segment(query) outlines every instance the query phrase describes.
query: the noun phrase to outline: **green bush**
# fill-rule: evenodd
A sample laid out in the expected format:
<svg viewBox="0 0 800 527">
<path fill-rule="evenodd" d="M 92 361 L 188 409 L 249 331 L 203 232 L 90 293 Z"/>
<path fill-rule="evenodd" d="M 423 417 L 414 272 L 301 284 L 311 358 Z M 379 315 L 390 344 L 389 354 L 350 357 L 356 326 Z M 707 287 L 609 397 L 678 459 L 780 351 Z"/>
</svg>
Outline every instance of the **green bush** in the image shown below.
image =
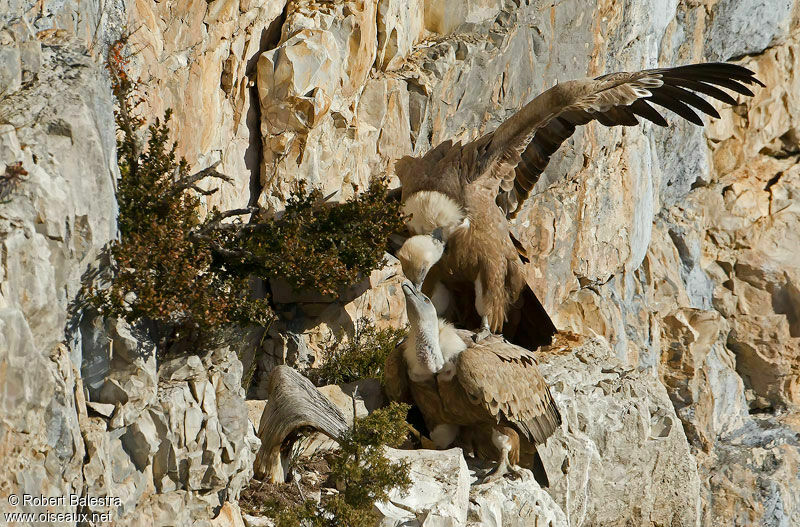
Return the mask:
<svg viewBox="0 0 800 527">
<path fill-rule="evenodd" d="M 215 265 L 211 244 L 195 235 L 201 224 L 199 215 L 200 195 L 214 193 L 199 188 L 196 183 L 208 177 L 227 179 L 212 169 L 191 175 L 186 160 L 176 158 L 176 144 L 169 141 L 170 110 L 146 129 L 146 148 L 138 139 L 145 122 L 133 113 L 138 102 L 134 92 L 134 84 L 127 76 L 122 52 L 123 40 L 110 48 L 107 64 L 117 102 L 115 116 L 118 129 L 117 153 L 121 177 L 118 186 L 120 239 L 110 246 L 114 275 L 110 286 L 102 290 L 89 286 L 91 303 L 105 316 L 121 317 L 130 322 L 145 319 L 155 322 L 158 327 L 154 336 L 162 354 L 172 342 L 191 340 L 198 344 L 209 339 L 209 331 L 221 325 L 235 322 L 267 325 L 274 317 L 266 299 L 251 298 L 247 276 L 234 273 Z"/>
<path fill-rule="evenodd" d="M 340 204 L 323 204 L 321 191 L 317 189 L 308 191 L 302 181 L 290 195 L 284 213 L 278 218 L 262 218 L 255 224 L 244 225 L 236 228 L 224 227 L 215 231 L 216 246 L 221 259 L 229 266 L 265 279 L 282 276 L 295 290 L 313 290 L 323 294 L 336 294 L 341 288 L 355 284 L 361 278 L 382 266 L 389 236 L 404 227 L 398 201 L 390 198 L 387 183 L 377 177 L 370 184 L 367 190 Z"/>
<path fill-rule="evenodd" d="M 215 209 L 202 221 L 199 216 L 200 195 L 210 195 L 217 190 L 203 190 L 196 184 L 208 178 L 229 181 L 212 167 L 191 175 L 187 161 L 176 158 L 176 144 L 169 141 L 170 110 L 146 129 L 146 145 L 139 140 L 145 122 L 135 111 L 139 103 L 133 81 L 126 74 L 125 40 L 110 47 L 107 64 L 117 102 L 115 116 L 118 132 L 118 162 L 121 175 L 118 190 L 120 240 L 111 246 L 113 277 L 109 288 L 88 287 L 91 302 L 105 316 L 121 317 L 130 322 L 145 319 L 155 322 L 154 337 L 161 353 L 170 348 L 200 350 L 208 346 L 219 326 L 232 323 L 268 325 L 275 317 L 267 300 L 251 298 L 250 277 L 265 279 L 283 277 L 292 287 L 330 294 L 354 283 L 382 265 L 389 235 L 403 227 L 398 201 L 390 198 L 386 182 L 376 178 L 364 192 L 341 204 L 324 204 L 319 190 L 308 191 L 301 183 L 290 197 L 283 216 L 265 218 L 256 207 L 222 212 Z M 222 221 L 251 212 L 254 218 L 250 223 Z"/>
<path fill-rule="evenodd" d="M 343 384 L 371 377 L 382 379 L 384 363 L 388 355 L 405 337 L 407 330 L 394 328 L 378 329 L 366 318 L 361 318 L 356 323 L 354 336 L 350 339 L 337 338 L 334 343 L 326 348 L 321 355 L 322 363 L 320 367 L 308 371 L 308 377 L 318 386 L 329 384 Z"/>
</svg>

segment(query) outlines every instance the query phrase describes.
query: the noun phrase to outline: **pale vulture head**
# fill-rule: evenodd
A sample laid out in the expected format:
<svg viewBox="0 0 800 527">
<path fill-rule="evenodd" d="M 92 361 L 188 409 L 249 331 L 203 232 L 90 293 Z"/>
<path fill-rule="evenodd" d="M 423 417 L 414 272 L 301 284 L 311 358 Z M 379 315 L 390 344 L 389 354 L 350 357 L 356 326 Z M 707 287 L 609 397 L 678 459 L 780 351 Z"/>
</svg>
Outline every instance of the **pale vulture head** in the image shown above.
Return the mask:
<svg viewBox="0 0 800 527">
<path fill-rule="evenodd" d="M 430 268 L 438 262 L 444 252 L 445 244 L 441 236 L 441 229 L 437 229 L 430 235 L 425 234 L 413 236 L 407 239 L 401 248 L 397 251 L 396 256 L 400 261 L 404 275 L 413 283 L 416 289 L 420 290 Z"/>
<path fill-rule="evenodd" d="M 434 305 L 427 296 L 420 291 L 409 281 L 405 281 L 402 286 L 403 291 L 406 299 L 406 310 L 410 325 L 414 328 L 436 334 L 438 339 L 438 316 Z"/>
<path fill-rule="evenodd" d="M 402 205 L 402 212 L 407 217 L 406 226 L 412 234 L 431 234 L 437 229 L 441 230 L 441 237 L 446 241 L 457 231 L 469 228 L 470 222 L 463 208 L 451 198 L 443 193 L 431 191 L 420 191 L 411 195 Z"/>
</svg>

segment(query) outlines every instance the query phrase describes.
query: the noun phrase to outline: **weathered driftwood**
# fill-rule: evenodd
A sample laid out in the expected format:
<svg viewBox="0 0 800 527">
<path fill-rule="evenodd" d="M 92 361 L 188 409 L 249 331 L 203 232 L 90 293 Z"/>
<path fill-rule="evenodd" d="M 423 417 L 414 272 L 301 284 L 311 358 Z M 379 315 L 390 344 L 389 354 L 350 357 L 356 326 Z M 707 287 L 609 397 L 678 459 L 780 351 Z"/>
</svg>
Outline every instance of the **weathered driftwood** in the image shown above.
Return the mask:
<svg viewBox="0 0 800 527">
<path fill-rule="evenodd" d="M 284 482 L 287 473 L 292 440 L 304 429 L 315 429 L 335 440 L 348 428 L 347 422 L 337 407 L 318 391 L 310 381 L 291 367 L 281 365 L 273 369 L 268 380 L 268 401 L 260 419 L 258 435 L 262 443 L 254 464 L 255 477 L 262 480 L 266 478 L 271 482 Z"/>
</svg>

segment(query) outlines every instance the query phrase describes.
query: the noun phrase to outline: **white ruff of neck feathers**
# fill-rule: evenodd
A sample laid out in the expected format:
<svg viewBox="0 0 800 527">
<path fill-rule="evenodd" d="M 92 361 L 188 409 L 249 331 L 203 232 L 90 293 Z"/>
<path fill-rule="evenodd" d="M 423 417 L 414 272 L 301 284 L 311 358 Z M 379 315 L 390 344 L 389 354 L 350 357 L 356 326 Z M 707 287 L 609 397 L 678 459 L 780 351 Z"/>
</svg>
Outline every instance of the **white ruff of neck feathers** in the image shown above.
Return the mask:
<svg viewBox="0 0 800 527">
<path fill-rule="evenodd" d="M 434 191 L 420 191 L 413 194 L 404 202 L 402 207 L 405 215 L 410 216 L 408 223 L 409 230 L 415 234 L 429 234 L 435 229 L 441 226 L 446 236 L 464 223 L 466 215 L 463 209 L 453 199 L 442 193 Z"/>
<path fill-rule="evenodd" d="M 439 378 L 444 381 L 449 381 L 456 375 L 456 361 L 458 357 L 467 347 L 463 340 L 459 337 L 453 325 L 441 318 L 439 320 L 439 340 L 441 352 L 444 361 L 444 365 L 439 373 Z"/>
</svg>

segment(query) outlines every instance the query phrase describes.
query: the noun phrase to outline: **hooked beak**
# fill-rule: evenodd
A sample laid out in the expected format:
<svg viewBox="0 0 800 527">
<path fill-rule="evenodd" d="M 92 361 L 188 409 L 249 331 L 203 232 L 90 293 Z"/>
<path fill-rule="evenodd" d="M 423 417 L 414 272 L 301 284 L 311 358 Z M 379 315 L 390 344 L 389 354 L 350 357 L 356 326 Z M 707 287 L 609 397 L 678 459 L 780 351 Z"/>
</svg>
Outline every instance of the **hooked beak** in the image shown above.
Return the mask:
<svg viewBox="0 0 800 527">
<path fill-rule="evenodd" d="M 418 312 L 424 302 L 422 294 L 414 285 L 411 281 L 405 280 L 402 287 L 406 300 L 406 307 L 409 312 Z"/>
<path fill-rule="evenodd" d="M 424 310 L 424 306 L 425 302 L 424 297 L 420 291 L 415 287 L 411 281 L 405 280 L 402 286 L 406 301 L 406 311 L 408 316 L 416 319 L 421 317 Z"/>
<path fill-rule="evenodd" d="M 421 272 L 418 278 L 418 282 L 414 284 L 414 286 L 417 291 L 421 291 L 422 290 L 422 286 L 428 273 L 430 269 L 430 267 L 428 267 Z"/>
<path fill-rule="evenodd" d="M 410 280 L 405 280 L 401 286 L 404 293 L 407 297 L 412 297 L 410 296 L 417 297 L 417 288 Z"/>
</svg>

